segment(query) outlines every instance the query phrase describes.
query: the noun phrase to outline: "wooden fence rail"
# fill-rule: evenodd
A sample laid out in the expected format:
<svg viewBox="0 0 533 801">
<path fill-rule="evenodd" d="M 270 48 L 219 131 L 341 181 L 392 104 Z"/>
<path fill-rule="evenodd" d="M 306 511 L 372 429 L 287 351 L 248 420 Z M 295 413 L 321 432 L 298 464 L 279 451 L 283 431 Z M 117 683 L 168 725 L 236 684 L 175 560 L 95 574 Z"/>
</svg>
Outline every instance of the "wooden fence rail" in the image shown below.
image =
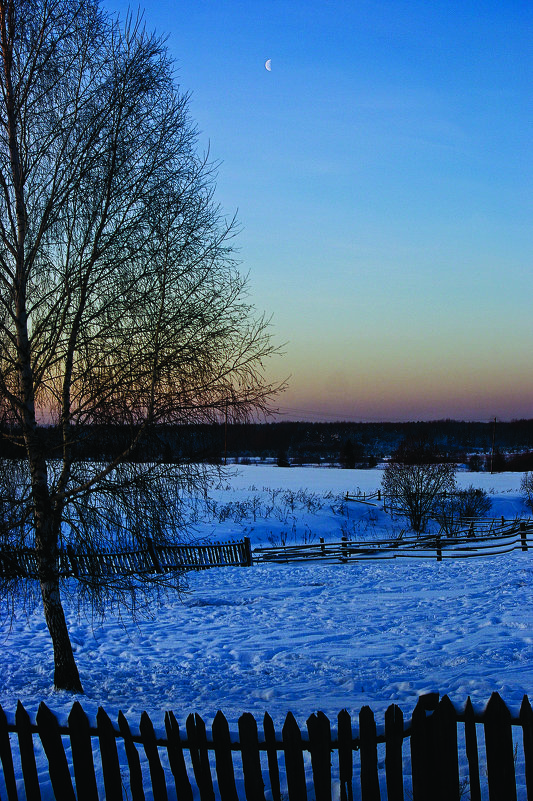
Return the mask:
<svg viewBox="0 0 533 801">
<path fill-rule="evenodd" d="M 60 725 L 55 715 L 41 702 L 34 723 L 20 702 L 11 721 L 0 706 L 0 798 L 15 801 L 22 798 L 38 801 L 44 796 L 69 801 L 94 801 L 98 799 L 143 801 L 148 796 L 157 801 L 189 801 L 199 797 L 201 801 L 263 801 L 267 798 L 294 801 L 331 801 L 333 784 L 340 788 L 341 801 L 408 801 L 459 801 L 467 788 L 470 801 L 480 801 L 483 795 L 493 801 L 533 800 L 533 710 L 525 695 L 518 716 L 514 717 L 498 694 L 494 692 L 485 708 L 476 712 L 469 698 L 463 708 L 456 708 L 448 697 L 433 693 L 420 698 L 410 720 L 406 721 L 400 708 L 392 704 L 386 711 L 383 725 L 377 726 L 373 712 L 367 705 L 360 710 L 357 727 L 346 710 L 340 712 L 333 726 L 322 712 L 310 715 L 303 731 L 290 712 L 278 733 L 268 712 L 259 727 L 253 715 L 245 713 L 238 719 L 238 729 L 232 732 L 224 715 L 218 711 L 209 730 L 199 714 L 189 714 L 183 730 L 172 712 L 165 713 L 165 731 L 157 733 L 146 711 L 135 731 L 121 712 L 115 725 L 101 707 L 92 726 L 78 701 L 73 705 L 66 725 Z"/>
</svg>

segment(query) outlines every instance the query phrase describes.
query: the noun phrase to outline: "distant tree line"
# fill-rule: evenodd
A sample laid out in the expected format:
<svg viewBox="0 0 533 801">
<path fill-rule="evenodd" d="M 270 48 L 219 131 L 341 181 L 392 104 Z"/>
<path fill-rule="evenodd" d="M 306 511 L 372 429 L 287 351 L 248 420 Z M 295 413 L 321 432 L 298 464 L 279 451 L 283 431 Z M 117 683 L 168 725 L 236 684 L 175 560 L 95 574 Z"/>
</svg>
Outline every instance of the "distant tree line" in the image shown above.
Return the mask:
<svg viewBox="0 0 533 801">
<path fill-rule="evenodd" d="M 533 471 L 533 420 L 492 423 L 443 420 L 434 422 L 380 423 L 351 423 L 345 422 L 323 423 L 301 422 L 249 423 L 222 423 L 154 426 L 148 435 L 131 450 L 128 458 L 131 463 L 153 462 L 174 463 L 197 461 L 223 464 L 224 460 L 275 459 L 281 465 L 295 465 L 331 463 L 348 468 L 374 467 L 378 461 L 395 453 L 405 440 L 427 440 L 432 442 L 441 462 L 467 464 L 472 471 Z M 114 459 L 135 438 L 131 426 L 109 425 L 77 426 L 70 439 L 75 458 L 90 460 Z M 53 426 L 40 426 L 38 431 L 43 451 L 49 458 L 60 457 L 64 432 Z M 20 434 L 16 428 L 4 428 L 0 433 L 0 458 L 23 458 Z"/>
</svg>

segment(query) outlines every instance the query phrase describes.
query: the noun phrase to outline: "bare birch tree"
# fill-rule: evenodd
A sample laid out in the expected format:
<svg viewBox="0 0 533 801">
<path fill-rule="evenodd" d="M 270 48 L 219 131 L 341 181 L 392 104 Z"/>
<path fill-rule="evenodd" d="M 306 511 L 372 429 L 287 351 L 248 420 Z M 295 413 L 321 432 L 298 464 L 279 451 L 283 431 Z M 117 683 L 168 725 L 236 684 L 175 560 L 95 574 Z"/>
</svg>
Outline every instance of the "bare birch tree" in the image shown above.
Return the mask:
<svg viewBox="0 0 533 801">
<path fill-rule="evenodd" d="M 119 542 L 135 545 L 149 533 L 164 540 L 180 534 L 179 493 L 204 478 L 200 469 L 185 463 L 174 467 L 133 462 L 128 458 L 154 425 L 214 421 L 230 403 L 233 420 L 264 409 L 275 388 L 265 382 L 261 362 L 273 351 L 265 319 L 256 315 L 246 298 L 246 284 L 232 257 L 233 221 L 227 222 L 214 202 L 214 170 L 206 158 L 198 157 L 196 130 L 188 115 L 188 96 L 180 91 L 163 41 L 130 17 L 124 25 L 106 14 L 95 0 L 0 0 L 0 400 L 5 422 L 20 433 L 26 459 L 18 465 L 17 496 L 4 493 L 3 541 L 35 548 L 38 561 L 38 585 L 54 649 L 56 688 L 82 691 L 63 610 L 58 563 L 59 546 L 70 544 L 94 553 Z M 105 462 L 75 459 L 76 445 L 83 431 L 97 424 L 113 424 L 131 431 L 129 440 Z M 59 427 L 61 446 L 52 454 L 43 447 L 42 427 L 49 422 Z M 98 598 L 105 586 L 97 579 L 87 587 Z M 4 463 L 0 473 L 13 481 L 12 465 Z M 134 581 L 114 588 L 121 592 L 135 592 Z"/>
<path fill-rule="evenodd" d="M 413 530 L 418 534 L 423 532 L 430 518 L 434 515 L 438 499 L 444 494 L 448 495 L 455 490 L 455 465 L 439 460 L 438 453 L 432 443 L 416 441 L 402 442 L 385 467 L 382 480 L 382 490 L 388 505 L 407 517 Z"/>
</svg>

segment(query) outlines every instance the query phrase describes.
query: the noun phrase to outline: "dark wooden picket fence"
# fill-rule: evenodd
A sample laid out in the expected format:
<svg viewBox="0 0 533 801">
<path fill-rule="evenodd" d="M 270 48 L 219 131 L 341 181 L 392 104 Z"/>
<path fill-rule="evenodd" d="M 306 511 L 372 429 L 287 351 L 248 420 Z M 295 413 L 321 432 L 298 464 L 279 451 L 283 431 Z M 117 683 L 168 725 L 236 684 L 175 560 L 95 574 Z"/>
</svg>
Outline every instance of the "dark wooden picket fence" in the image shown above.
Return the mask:
<svg viewBox="0 0 533 801">
<path fill-rule="evenodd" d="M 204 801 L 263 801 L 267 797 L 277 801 L 331 800 L 333 784 L 340 785 L 340 801 L 382 801 L 459 801 L 461 797 L 476 801 L 488 795 L 491 801 L 533 800 L 533 711 L 526 695 L 516 718 L 496 692 L 483 710 L 476 712 L 469 698 L 461 710 L 435 693 L 421 697 L 410 720 L 405 721 L 399 706 L 391 705 L 385 713 L 384 726 L 377 727 L 372 709 L 363 706 L 356 727 L 346 709 L 338 714 L 335 727 L 321 711 L 309 717 L 304 731 L 289 712 L 279 734 L 269 714 L 265 714 L 260 730 L 253 715 L 245 713 L 238 720 L 238 731 L 231 732 L 225 716 L 218 712 L 209 731 L 199 714 L 190 714 L 182 732 L 172 711 L 165 714 L 165 731 L 157 733 L 148 715 L 143 712 L 136 732 L 120 712 L 115 726 L 101 707 L 92 726 L 80 704 L 75 702 L 64 726 L 42 702 L 33 723 L 20 701 L 11 722 L 0 706 L 1 798 L 39 800 L 52 789 L 55 798 L 64 801 L 97 801 L 98 797 L 118 801 L 123 798 L 142 801 L 148 796 L 158 801 L 191 801 L 194 797 Z"/>
<path fill-rule="evenodd" d="M 437 558 L 440 562 L 444 559 L 503 554 L 515 550 L 528 551 L 533 545 L 527 538 L 533 533 L 533 520 L 529 519 L 498 522 L 497 526 L 494 521 L 471 521 L 466 529 L 453 536 L 445 536 L 439 533 L 421 536 L 406 536 L 392 539 L 355 541 L 343 536 L 340 542 L 326 542 L 321 537 L 318 542 L 303 544 L 257 547 L 253 551 L 253 562 L 296 562 L 312 560 L 319 561 L 337 561 L 344 562 L 369 559 L 388 559 L 405 557 L 416 558 Z"/>
<path fill-rule="evenodd" d="M 70 546 L 59 551 L 59 568 L 61 576 L 128 575 L 151 573 L 165 573 L 183 570 L 195 570 L 221 566 L 242 565 L 251 565 L 251 549 L 249 537 L 241 541 L 196 545 L 156 545 L 147 537 L 145 547 L 134 550 L 100 553 L 76 551 Z M 2 548 L 0 552 L 0 576 L 38 578 L 36 554 L 34 549 Z"/>
</svg>

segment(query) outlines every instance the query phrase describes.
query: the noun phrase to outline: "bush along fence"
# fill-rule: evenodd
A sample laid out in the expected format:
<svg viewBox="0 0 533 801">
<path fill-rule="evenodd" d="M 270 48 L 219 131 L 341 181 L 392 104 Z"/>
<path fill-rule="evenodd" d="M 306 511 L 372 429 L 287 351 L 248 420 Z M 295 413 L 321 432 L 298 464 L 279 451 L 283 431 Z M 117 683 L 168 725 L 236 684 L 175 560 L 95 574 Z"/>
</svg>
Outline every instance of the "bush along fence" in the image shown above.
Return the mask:
<svg viewBox="0 0 533 801">
<path fill-rule="evenodd" d="M 238 731 L 231 732 L 225 716 L 218 712 L 209 731 L 199 714 L 190 714 L 182 732 L 172 711 L 165 714 L 165 732 L 157 734 L 147 713 L 142 714 L 138 730 L 133 730 L 121 712 L 116 726 L 101 707 L 92 726 L 79 702 L 74 703 L 66 725 L 62 725 L 44 703 L 40 704 L 34 724 L 20 702 L 11 723 L 0 706 L 0 753 L 3 775 L 0 779 L 0 797 L 13 801 L 24 797 L 36 801 L 51 792 L 62 801 L 96 801 L 99 797 L 114 801 L 124 798 L 143 801 L 148 793 L 156 801 L 192 801 L 193 797 L 205 801 L 263 801 L 267 797 L 277 801 L 331 800 L 334 785 L 342 801 L 408 801 L 458 801 L 466 796 L 472 800 L 511 801 L 533 798 L 533 712 L 526 695 L 516 718 L 496 692 L 484 709 L 476 712 L 470 700 L 459 710 L 448 699 L 435 693 L 421 697 L 410 720 L 405 723 L 401 708 L 392 704 L 385 713 L 384 726 L 377 727 L 372 709 L 363 706 L 356 727 L 346 709 L 338 714 L 335 727 L 321 711 L 310 716 L 303 731 L 289 712 L 280 732 L 276 732 L 271 716 L 265 714 L 261 729 L 252 715 L 245 712 L 238 720 Z"/>
</svg>

